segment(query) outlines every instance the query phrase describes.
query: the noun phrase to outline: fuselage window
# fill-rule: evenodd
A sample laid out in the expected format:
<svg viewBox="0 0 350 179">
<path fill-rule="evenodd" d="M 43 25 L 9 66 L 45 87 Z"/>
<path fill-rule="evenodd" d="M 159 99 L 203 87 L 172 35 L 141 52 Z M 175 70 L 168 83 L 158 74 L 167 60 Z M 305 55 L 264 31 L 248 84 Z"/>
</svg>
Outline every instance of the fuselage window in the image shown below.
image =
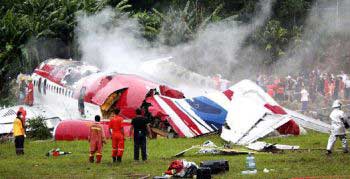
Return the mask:
<svg viewBox="0 0 350 179">
<path fill-rule="evenodd" d="M 47 79 L 45 79 L 43 83 L 43 93 L 46 94 L 47 83 Z"/>
<path fill-rule="evenodd" d="M 41 92 L 41 86 L 42 88 L 41 81 L 43 79 L 39 78 L 38 84 L 37 88 L 38 86 L 38 90 L 40 94 Z"/>
<path fill-rule="evenodd" d="M 86 89 L 86 87 L 82 87 L 80 90 L 80 91 L 78 99 L 78 108 L 81 115 L 84 116 L 85 114 L 84 105 L 84 101 Z"/>
</svg>

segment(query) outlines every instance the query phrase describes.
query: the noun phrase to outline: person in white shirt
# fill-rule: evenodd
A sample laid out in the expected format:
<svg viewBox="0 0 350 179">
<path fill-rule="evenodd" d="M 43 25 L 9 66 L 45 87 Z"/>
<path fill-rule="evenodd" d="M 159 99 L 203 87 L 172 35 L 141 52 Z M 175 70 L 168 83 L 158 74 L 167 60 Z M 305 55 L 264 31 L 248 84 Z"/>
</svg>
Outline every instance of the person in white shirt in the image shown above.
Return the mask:
<svg viewBox="0 0 350 179">
<path fill-rule="evenodd" d="M 300 93 L 301 93 L 301 99 L 302 107 L 301 109 L 302 113 L 306 112 L 308 108 L 309 95 L 308 91 L 304 88 L 303 88 Z"/>
<path fill-rule="evenodd" d="M 348 127 L 349 122 L 345 114 L 341 109 L 342 104 L 341 103 L 339 100 L 335 100 L 332 106 L 333 110 L 330 115 L 331 123 L 331 132 L 328 140 L 327 149 L 327 153 L 328 155 L 332 153 L 332 150 L 336 141 L 337 137 L 342 141 L 342 145 L 344 153 L 348 153 L 349 152 L 348 147 L 348 145 L 346 137 L 346 126 Z"/>
<path fill-rule="evenodd" d="M 349 100 L 350 96 L 350 79 L 347 79 L 345 82 L 345 99 Z"/>
</svg>

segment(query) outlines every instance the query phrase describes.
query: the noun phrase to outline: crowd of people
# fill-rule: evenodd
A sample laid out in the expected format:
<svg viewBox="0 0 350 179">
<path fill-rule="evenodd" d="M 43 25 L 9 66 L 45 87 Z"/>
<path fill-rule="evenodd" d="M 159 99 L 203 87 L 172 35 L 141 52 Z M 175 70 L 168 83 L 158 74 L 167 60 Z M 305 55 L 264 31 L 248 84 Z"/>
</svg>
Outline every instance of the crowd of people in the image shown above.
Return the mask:
<svg viewBox="0 0 350 179">
<path fill-rule="evenodd" d="M 289 102 L 300 101 L 302 104 L 300 110 L 304 112 L 308 110 L 308 103 L 316 102 L 317 99 L 322 99 L 323 103 L 323 106 L 328 106 L 332 101 L 337 99 L 348 100 L 350 99 L 350 81 L 349 76 L 342 71 L 339 73 L 329 73 L 323 72 L 319 69 L 315 69 L 315 70 L 303 72 L 296 75 L 289 75 L 284 77 L 271 75 L 259 75 L 256 80 L 257 84 L 263 88 L 268 94 L 278 101 L 283 102 Z"/>
</svg>

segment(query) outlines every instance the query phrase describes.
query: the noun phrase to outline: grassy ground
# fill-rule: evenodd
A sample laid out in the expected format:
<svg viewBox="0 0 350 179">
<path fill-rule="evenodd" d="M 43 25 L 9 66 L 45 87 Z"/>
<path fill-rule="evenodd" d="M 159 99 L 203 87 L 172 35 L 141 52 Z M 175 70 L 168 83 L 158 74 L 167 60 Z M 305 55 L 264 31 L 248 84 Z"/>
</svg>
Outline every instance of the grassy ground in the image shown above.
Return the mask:
<svg viewBox="0 0 350 179">
<path fill-rule="evenodd" d="M 110 156 L 111 152 L 111 141 L 105 146 L 103 154 L 103 160 L 100 165 L 88 163 L 88 143 L 85 141 L 65 142 L 45 141 L 27 141 L 25 145 L 25 155 L 19 157 L 15 155 L 14 146 L 12 143 L 8 143 L 0 144 L 0 178 L 128 178 L 132 174 L 149 174 L 152 176 L 160 175 L 165 171 L 172 160 L 171 156 L 182 150 L 194 145 L 200 144 L 206 140 L 211 140 L 218 145 L 224 144 L 218 136 L 210 136 L 194 139 L 163 139 L 149 140 L 148 145 L 149 159 L 147 163 L 135 163 L 132 158 L 133 152 L 132 145 L 132 141 L 126 140 L 126 148 L 122 164 L 118 165 L 112 165 Z M 344 154 L 340 151 L 335 152 L 331 157 L 327 157 L 324 151 L 315 150 L 317 151 L 302 151 L 286 152 L 279 154 L 275 154 L 259 153 L 255 155 L 259 173 L 248 178 L 286 178 L 310 176 L 346 176 L 350 178 L 350 154 Z M 194 151 L 185 154 L 182 158 L 199 163 L 204 160 L 209 160 L 224 159 L 229 160 L 230 167 L 230 171 L 216 176 L 213 178 L 247 178 L 247 175 L 241 175 L 241 171 L 245 169 L 245 155 L 233 156 L 221 155 L 196 155 Z M 303 148 L 325 148 L 328 136 L 324 134 L 310 133 L 308 135 L 295 137 L 279 138 L 266 139 L 265 141 L 286 144 L 299 145 Z M 46 157 L 45 153 L 53 147 L 59 147 L 63 150 L 72 152 L 71 155 L 56 157 Z M 274 169 L 274 171 L 267 173 L 262 172 L 263 168 Z M 339 141 L 336 148 L 340 147 Z"/>
</svg>

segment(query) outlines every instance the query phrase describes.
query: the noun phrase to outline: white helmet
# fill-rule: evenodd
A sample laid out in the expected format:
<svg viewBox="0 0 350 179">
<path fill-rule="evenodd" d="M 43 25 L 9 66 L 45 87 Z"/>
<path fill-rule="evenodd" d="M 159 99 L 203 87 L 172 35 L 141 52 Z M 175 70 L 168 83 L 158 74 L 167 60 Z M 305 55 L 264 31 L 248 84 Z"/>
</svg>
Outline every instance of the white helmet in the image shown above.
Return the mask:
<svg viewBox="0 0 350 179">
<path fill-rule="evenodd" d="M 340 100 L 335 100 L 333 103 L 332 108 L 336 108 L 341 107 L 342 104 Z"/>
</svg>

